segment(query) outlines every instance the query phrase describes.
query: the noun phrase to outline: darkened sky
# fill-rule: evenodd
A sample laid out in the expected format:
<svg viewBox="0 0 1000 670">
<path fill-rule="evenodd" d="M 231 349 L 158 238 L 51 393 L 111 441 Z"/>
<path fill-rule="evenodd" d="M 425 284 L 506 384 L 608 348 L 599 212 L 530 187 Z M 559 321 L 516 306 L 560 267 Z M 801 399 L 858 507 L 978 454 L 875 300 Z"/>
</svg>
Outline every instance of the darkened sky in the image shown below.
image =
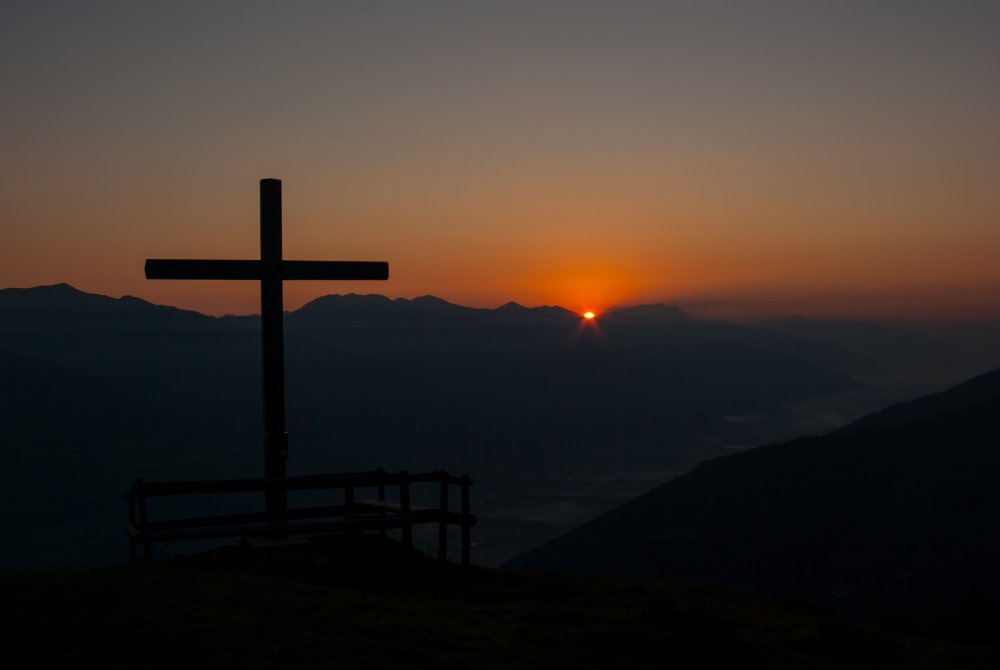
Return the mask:
<svg viewBox="0 0 1000 670">
<path fill-rule="evenodd" d="M 146 282 L 141 269 L 145 257 L 253 257 L 257 252 L 257 179 L 277 176 L 285 181 L 286 257 L 390 260 L 393 278 L 386 284 L 314 284 L 289 287 L 289 307 L 321 293 L 357 291 L 408 297 L 428 293 L 471 305 L 558 303 L 580 311 L 643 301 L 682 301 L 711 313 L 805 312 L 818 315 L 1000 316 L 1000 85 L 1000 2 L 932 2 L 118 2 L 4 2 L 0 9 L 0 178 L 0 286 L 63 282 L 114 295 L 129 293 L 214 313 L 255 311 L 256 288 L 225 283 Z"/>
</svg>

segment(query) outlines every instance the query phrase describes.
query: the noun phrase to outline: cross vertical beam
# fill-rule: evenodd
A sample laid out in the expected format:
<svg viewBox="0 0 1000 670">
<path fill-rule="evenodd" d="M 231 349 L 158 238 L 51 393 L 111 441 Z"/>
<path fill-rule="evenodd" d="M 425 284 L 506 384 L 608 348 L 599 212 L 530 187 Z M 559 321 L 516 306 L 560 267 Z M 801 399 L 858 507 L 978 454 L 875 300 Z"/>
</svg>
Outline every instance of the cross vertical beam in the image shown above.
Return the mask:
<svg viewBox="0 0 1000 670">
<path fill-rule="evenodd" d="M 281 181 L 276 179 L 261 179 L 260 184 L 260 231 L 262 275 L 261 294 L 262 360 L 263 380 L 263 405 L 265 476 L 269 484 L 265 493 L 265 517 L 268 524 L 283 524 L 286 520 L 287 496 L 280 487 L 285 476 L 288 447 L 288 437 L 285 426 L 283 316 L 283 297 L 281 273 L 282 253 L 282 218 Z"/>
<path fill-rule="evenodd" d="M 265 477 L 267 484 L 265 494 L 265 517 L 275 536 L 282 536 L 287 519 L 287 498 L 285 482 L 288 441 L 285 421 L 282 281 L 287 280 L 388 280 L 388 262 L 284 260 L 282 253 L 282 204 L 281 181 L 277 179 L 261 179 L 260 184 L 260 227 L 261 255 L 259 260 L 148 259 L 145 264 L 146 279 L 217 280 L 256 280 L 261 282 L 261 316 Z"/>
</svg>

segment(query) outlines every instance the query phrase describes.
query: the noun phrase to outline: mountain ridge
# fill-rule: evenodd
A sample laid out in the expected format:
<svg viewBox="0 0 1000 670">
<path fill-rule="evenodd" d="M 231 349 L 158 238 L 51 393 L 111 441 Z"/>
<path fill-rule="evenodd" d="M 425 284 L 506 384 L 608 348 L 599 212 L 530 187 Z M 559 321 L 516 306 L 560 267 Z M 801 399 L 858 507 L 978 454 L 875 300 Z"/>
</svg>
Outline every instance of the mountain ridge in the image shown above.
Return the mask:
<svg viewBox="0 0 1000 670">
<path fill-rule="evenodd" d="M 643 319 L 654 319 L 673 322 L 689 322 L 697 320 L 695 316 L 675 305 L 668 305 L 664 303 L 653 303 L 630 306 L 615 306 L 605 311 L 603 315 L 609 316 L 638 318 Z"/>
<path fill-rule="evenodd" d="M 506 566 L 597 574 L 688 579 L 814 601 L 853 614 L 892 614 L 920 619 L 961 608 L 972 592 L 994 604 L 1000 602 L 1000 586 L 993 567 L 1000 558 L 1000 541 L 987 530 L 1000 527 L 1000 496 L 995 486 L 1000 467 L 1000 370 L 994 370 L 943 392 L 892 406 L 828 435 L 799 438 L 704 461 L 688 473 L 663 484 L 552 541 L 512 559 Z"/>
<path fill-rule="evenodd" d="M 377 468 L 444 469 L 473 474 L 484 501 L 480 556 L 493 564 L 562 530 L 583 510 L 600 511 L 614 503 L 618 486 L 632 489 L 633 483 L 596 484 L 585 505 L 539 522 L 516 517 L 534 485 L 578 501 L 566 477 L 629 470 L 679 471 L 733 443 L 747 443 L 776 425 L 787 435 L 791 402 L 849 392 L 857 386 L 848 375 L 782 352 L 783 344 L 765 350 L 746 338 L 757 334 L 735 327 L 728 342 L 696 326 L 664 327 L 645 321 L 612 318 L 597 326 L 557 308 L 488 310 L 455 307 L 432 298 L 392 301 L 383 297 L 353 296 L 320 302 L 390 309 L 388 318 L 285 315 L 287 430 L 291 436 L 289 472 L 338 472 Z M 148 406 L 172 424 L 169 436 L 182 435 L 186 450 L 165 447 L 166 438 L 142 445 L 132 424 L 108 418 L 100 440 L 136 445 L 128 463 L 152 461 L 180 477 L 194 477 L 205 471 L 185 456 L 188 445 L 212 465 L 213 476 L 252 476 L 259 469 L 260 411 L 260 359 L 259 318 L 205 316 L 104 297 L 102 311 L 50 309 L 46 312 L 5 309 L 0 299 L 0 348 L 78 370 L 100 381 L 109 406 L 127 396 Z M 47 437 L 34 429 L 38 423 L 58 423 L 59 407 L 44 412 L 45 393 L 37 392 L 38 410 L 0 416 L 17 428 L 31 472 L 46 473 Z M 81 472 L 90 487 L 85 492 L 104 509 L 114 509 L 127 478 L 111 489 L 97 486 L 107 475 Z M 85 444 L 95 436 L 67 420 L 58 444 Z M 32 483 L 41 492 L 72 483 L 52 477 Z M 768 417 L 753 423 L 730 423 L 733 415 Z M 80 303 L 90 299 L 64 287 L 55 289 Z M 92 523 L 115 528 L 116 520 L 94 518 Z M 39 516 L 52 496 L 38 495 Z M 414 319 L 409 310 L 435 314 Z M 66 546 L 62 555 L 77 555 L 80 551 Z M 58 474 L 76 482 L 76 472 Z M 74 507 L 88 508 L 80 497 Z"/>
<path fill-rule="evenodd" d="M 376 468 L 445 469 L 473 474 L 483 501 L 479 557 L 493 565 L 530 546 L 537 545 L 650 486 L 649 473 L 678 473 L 730 449 L 839 427 L 848 420 L 887 404 L 884 392 L 857 384 L 831 346 L 783 333 L 719 322 L 608 317 L 593 323 L 555 307 L 484 310 L 455 306 L 430 296 L 412 300 L 357 296 L 325 298 L 326 305 L 360 305 L 359 317 L 285 313 L 285 335 L 288 429 L 292 437 L 288 472 L 335 472 Z M 17 399 L 24 412 L 7 407 L 1 417 L 25 443 L 19 452 L 30 472 L 50 474 L 29 484 L 39 492 L 34 513 L 41 519 L 53 498 L 44 492 L 75 487 L 74 509 L 112 509 L 112 517 L 79 521 L 116 528 L 118 497 L 129 476 L 113 487 L 97 486 L 108 478 L 109 464 L 94 462 L 94 471 L 52 471 L 45 451 L 98 439 L 125 446 L 129 474 L 149 473 L 148 464 L 178 477 L 254 476 L 259 468 L 260 412 L 260 346 L 258 317 L 213 317 L 125 298 L 95 297 L 100 309 L 60 308 L 54 299 L 46 311 L 4 307 L 32 296 L 44 303 L 48 292 L 80 306 L 94 297 L 57 284 L 55 288 L 0 293 L 0 347 L 28 360 L 43 359 L 98 380 L 100 391 L 92 394 L 110 407 L 127 407 L 131 399 L 150 409 L 165 429 L 143 441 L 139 416 L 129 410 L 118 420 L 106 412 L 100 431 L 87 430 L 72 411 L 46 405 L 46 390 L 25 386 Z M 67 544 L 46 554 L 82 560 L 82 548 Z M 390 310 L 388 317 L 366 318 L 367 307 Z M 41 424 L 58 427 L 58 434 L 37 430 Z M 59 403 L 73 403 L 73 394 L 62 394 Z"/>
</svg>

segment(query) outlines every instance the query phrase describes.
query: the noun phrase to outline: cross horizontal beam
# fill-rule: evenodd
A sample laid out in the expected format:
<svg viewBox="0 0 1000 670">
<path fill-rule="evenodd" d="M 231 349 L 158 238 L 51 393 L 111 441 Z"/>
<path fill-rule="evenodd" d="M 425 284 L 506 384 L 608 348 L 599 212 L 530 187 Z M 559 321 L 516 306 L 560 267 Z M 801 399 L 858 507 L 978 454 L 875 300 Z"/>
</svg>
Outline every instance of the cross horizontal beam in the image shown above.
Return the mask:
<svg viewBox="0 0 1000 670">
<path fill-rule="evenodd" d="M 282 260 L 277 264 L 264 262 L 260 260 L 200 260 L 178 259 L 147 259 L 145 265 L 146 279 L 236 280 L 388 280 L 388 262 Z"/>
</svg>

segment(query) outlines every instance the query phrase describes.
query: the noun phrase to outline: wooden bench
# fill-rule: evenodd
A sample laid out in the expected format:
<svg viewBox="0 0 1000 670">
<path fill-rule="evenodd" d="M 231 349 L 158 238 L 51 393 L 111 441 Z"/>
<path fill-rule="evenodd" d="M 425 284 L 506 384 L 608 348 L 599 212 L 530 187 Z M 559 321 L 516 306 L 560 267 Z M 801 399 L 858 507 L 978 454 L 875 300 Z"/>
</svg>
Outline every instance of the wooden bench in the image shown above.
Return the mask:
<svg viewBox="0 0 1000 670">
<path fill-rule="evenodd" d="M 390 472 L 381 469 L 367 472 L 291 477 L 278 480 L 248 479 L 197 481 L 147 482 L 137 479 L 125 495 L 129 509 L 129 519 L 125 531 L 129 539 L 129 560 L 138 561 L 138 547 L 142 546 L 143 560 L 152 560 L 152 542 L 242 537 L 280 538 L 298 535 L 378 530 L 384 537 L 389 530 L 399 529 L 405 546 L 413 547 L 413 526 L 417 524 L 438 524 L 438 559 L 447 562 L 448 524 L 461 526 L 462 564 L 468 566 L 471 562 L 471 527 L 477 522 L 470 510 L 470 478 L 466 475 L 459 477 L 440 471 L 412 474 L 406 471 Z M 283 489 L 287 491 L 316 491 L 343 490 L 343 504 L 288 508 L 286 523 L 268 525 L 263 511 L 257 512 L 160 520 L 150 520 L 148 499 L 167 496 L 261 493 Z M 411 487 L 414 483 L 438 485 L 437 507 L 418 507 L 411 504 Z M 460 511 L 449 510 L 449 490 L 450 486 L 459 486 Z M 375 491 L 374 499 L 356 500 L 356 492 L 368 489 Z M 386 491 L 398 487 L 396 500 L 387 500 Z"/>
</svg>

